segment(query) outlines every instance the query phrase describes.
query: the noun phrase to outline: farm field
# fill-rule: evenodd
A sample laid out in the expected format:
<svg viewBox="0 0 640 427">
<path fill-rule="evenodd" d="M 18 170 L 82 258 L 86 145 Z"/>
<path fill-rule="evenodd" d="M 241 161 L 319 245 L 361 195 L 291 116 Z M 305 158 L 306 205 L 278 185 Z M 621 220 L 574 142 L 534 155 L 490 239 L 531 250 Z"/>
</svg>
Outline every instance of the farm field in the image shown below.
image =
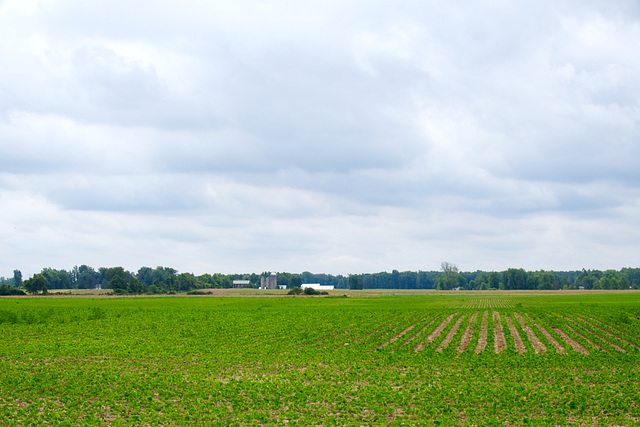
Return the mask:
<svg viewBox="0 0 640 427">
<path fill-rule="evenodd" d="M 0 298 L 0 425 L 190 425 L 194 424 L 293 425 L 477 425 L 637 425 L 640 421 L 640 292 L 595 293 L 489 293 L 381 292 L 364 297 L 350 291 L 348 298 L 302 297 L 168 297 L 48 297 Z"/>
</svg>

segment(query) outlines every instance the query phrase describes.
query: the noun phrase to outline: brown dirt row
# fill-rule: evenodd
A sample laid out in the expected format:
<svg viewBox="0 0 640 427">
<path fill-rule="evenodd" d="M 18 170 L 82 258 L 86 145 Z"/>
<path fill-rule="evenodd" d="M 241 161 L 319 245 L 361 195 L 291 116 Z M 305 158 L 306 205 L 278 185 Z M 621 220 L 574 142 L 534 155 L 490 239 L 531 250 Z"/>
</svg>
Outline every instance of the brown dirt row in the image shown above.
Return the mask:
<svg viewBox="0 0 640 427">
<path fill-rule="evenodd" d="M 494 331 L 494 352 L 499 353 L 506 349 L 507 347 L 499 312 L 493 311 Z"/>
<path fill-rule="evenodd" d="M 564 341 L 566 342 L 576 351 L 583 354 L 588 355 L 590 354 L 590 352 L 580 344 L 574 340 L 563 331 L 561 329 L 557 328 L 553 328 L 553 329 L 557 334 L 561 336 Z"/>
<path fill-rule="evenodd" d="M 600 341 L 611 347 L 619 352 L 626 353 L 626 350 L 616 344 L 611 342 L 599 335 L 593 331 L 585 327 L 582 323 L 578 322 L 574 319 L 570 319 L 574 324 L 578 326 L 583 330 L 587 332 Z M 584 321 L 585 324 L 592 327 L 588 322 Z"/>
<path fill-rule="evenodd" d="M 543 335 L 554 347 L 556 349 L 557 353 L 564 353 L 566 350 L 543 326 L 538 323 L 534 322 L 532 318 L 526 313 L 525 314 L 525 315 Z"/>
<path fill-rule="evenodd" d="M 467 315 L 463 315 L 458 318 L 456 322 L 452 328 L 448 333 L 445 338 L 436 349 L 437 352 L 441 352 L 448 347 L 448 346 L 453 338 L 456 334 L 462 322 L 466 316 Z"/>
<path fill-rule="evenodd" d="M 527 336 L 536 354 L 542 353 L 546 352 L 546 347 L 541 341 L 535 334 L 531 327 L 527 324 L 524 318 L 518 313 L 514 313 L 514 315 L 517 320 Z"/>
<path fill-rule="evenodd" d="M 405 346 L 411 342 L 419 336 L 430 326 L 439 318 L 437 317 L 433 319 L 416 333 L 412 336 L 405 342 L 401 345 L 399 346 L 401 347 Z"/>
<path fill-rule="evenodd" d="M 463 334 L 461 341 L 456 350 L 459 352 L 465 351 L 469 344 L 472 338 L 474 326 L 475 326 L 477 317 L 479 312 L 477 312 L 472 315 L 466 328 Z"/>
<path fill-rule="evenodd" d="M 410 316 L 406 315 L 408 316 L 404 316 L 396 322 L 395 326 L 391 329 L 389 330 L 385 330 L 385 328 L 380 328 L 376 329 L 369 333 L 358 338 L 353 340 L 352 343 L 357 343 L 364 340 L 369 338 L 382 331 L 384 333 L 380 336 L 383 336 L 387 334 L 392 333 L 398 329 L 404 320 L 405 320 Z"/>
<path fill-rule="evenodd" d="M 623 332 L 616 329 L 596 319 L 586 317 L 582 319 L 586 324 L 595 329 L 603 333 L 628 345 L 637 349 L 640 349 L 639 347 L 632 343 L 627 341 L 612 333 L 602 328 L 595 325 L 592 321 L 599 323 L 604 326 L 608 326 L 615 331 L 625 335 L 630 336 Z"/>
<path fill-rule="evenodd" d="M 442 332 L 451 321 L 457 313 L 457 311 L 447 317 L 426 339 L 426 340 L 417 345 L 413 351 L 418 352 L 422 350 L 427 346 L 433 342 Z"/>
<path fill-rule="evenodd" d="M 594 322 L 596 322 L 604 326 L 606 326 L 615 331 L 625 336 L 633 339 L 637 339 L 636 337 L 618 329 L 611 325 L 607 324 L 602 321 L 598 319 L 585 316 L 583 316 L 584 318 Z"/>
<path fill-rule="evenodd" d="M 400 338 L 413 329 L 416 325 L 410 325 L 410 326 L 406 328 L 398 334 L 382 344 L 379 348 L 383 348 L 399 339 Z"/>
<path fill-rule="evenodd" d="M 505 315 L 505 319 L 507 323 L 510 332 L 513 338 L 516 351 L 520 353 L 524 353 L 527 351 L 525 346 L 522 340 L 512 319 L 507 315 Z"/>
<path fill-rule="evenodd" d="M 488 326 L 488 311 L 484 311 L 481 323 L 481 326 L 479 338 L 475 351 L 475 353 L 479 353 L 485 350 L 487 344 Z"/>
<path fill-rule="evenodd" d="M 582 334 L 577 331 L 569 325 L 565 325 L 567 329 L 585 341 L 594 348 L 598 350 L 607 351 L 603 349 L 603 348 L 586 337 Z"/>
</svg>

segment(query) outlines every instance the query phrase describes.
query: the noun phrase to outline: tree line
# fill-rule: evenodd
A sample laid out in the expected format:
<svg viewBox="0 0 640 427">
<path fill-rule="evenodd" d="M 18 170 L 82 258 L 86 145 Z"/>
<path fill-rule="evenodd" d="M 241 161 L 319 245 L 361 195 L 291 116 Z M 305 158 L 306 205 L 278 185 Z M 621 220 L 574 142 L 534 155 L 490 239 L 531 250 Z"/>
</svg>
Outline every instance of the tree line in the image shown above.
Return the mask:
<svg viewBox="0 0 640 427">
<path fill-rule="evenodd" d="M 337 289 L 383 289 L 502 290 L 619 289 L 640 289 L 640 268 L 624 268 L 620 270 L 528 271 L 521 268 L 511 268 L 500 272 L 490 271 L 461 272 L 454 264 L 442 263 L 440 271 L 398 271 L 348 275 L 315 274 L 307 271 L 299 274 L 284 272 L 276 272 L 278 284 L 290 289 L 299 287 L 304 283 L 319 283 L 323 285 L 332 285 Z M 259 287 L 261 277 L 268 277 L 270 272 L 243 274 L 204 274 L 197 276 L 188 272 L 179 273 L 176 269 L 159 266 L 155 268 L 143 267 L 132 273 L 121 267 L 101 267 L 97 269 L 82 264 L 69 270 L 48 268 L 23 281 L 21 270 L 15 270 L 11 278 L 0 277 L 0 295 L 21 294 L 25 292 L 33 294 L 55 289 L 109 289 L 118 294 L 130 293 L 135 294 L 149 293 L 154 294 L 182 292 L 211 288 L 231 288 L 234 280 L 249 280 L 253 287 Z"/>
</svg>

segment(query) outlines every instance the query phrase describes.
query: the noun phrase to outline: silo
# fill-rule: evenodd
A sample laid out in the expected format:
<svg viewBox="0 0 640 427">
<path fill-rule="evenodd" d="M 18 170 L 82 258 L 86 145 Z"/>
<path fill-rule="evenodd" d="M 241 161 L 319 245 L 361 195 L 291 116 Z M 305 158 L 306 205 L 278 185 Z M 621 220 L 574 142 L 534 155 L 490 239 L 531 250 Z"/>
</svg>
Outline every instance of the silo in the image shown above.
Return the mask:
<svg viewBox="0 0 640 427">
<path fill-rule="evenodd" d="M 276 289 L 277 287 L 277 277 L 276 273 L 271 273 L 271 274 L 268 279 L 268 288 L 271 289 Z"/>
</svg>

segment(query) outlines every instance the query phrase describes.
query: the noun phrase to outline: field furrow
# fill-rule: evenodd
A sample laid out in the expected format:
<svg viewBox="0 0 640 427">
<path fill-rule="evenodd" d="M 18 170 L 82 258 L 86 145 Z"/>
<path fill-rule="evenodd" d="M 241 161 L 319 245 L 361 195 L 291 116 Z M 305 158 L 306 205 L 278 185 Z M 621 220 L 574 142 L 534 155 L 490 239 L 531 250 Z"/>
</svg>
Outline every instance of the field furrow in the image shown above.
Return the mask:
<svg viewBox="0 0 640 427">
<path fill-rule="evenodd" d="M 587 349 L 580 344 L 568 335 L 562 330 L 558 328 L 553 328 L 554 331 L 566 342 L 572 347 L 574 351 L 587 355 L 591 354 L 590 353 Z"/>
<path fill-rule="evenodd" d="M 459 352 L 464 352 L 468 346 L 472 338 L 473 330 L 475 326 L 478 314 L 477 312 L 472 315 L 466 328 L 463 334 L 461 341 L 456 350 Z"/>
<path fill-rule="evenodd" d="M 518 313 L 514 313 L 515 317 L 521 326 L 521 327 L 527 336 L 533 348 L 535 353 L 538 354 L 546 352 L 546 347 L 536 335 L 530 326 L 526 322 L 524 318 Z"/>
<path fill-rule="evenodd" d="M 403 330 L 398 334 L 389 339 L 379 346 L 379 348 L 383 348 L 390 344 L 394 343 L 396 341 L 414 328 L 415 328 L 416 324 L 409 326 Z"/>
<path fill-rule="evenodd" d="M 414 351 L 417 352 L 421 351 L 427 346 L 433 342 L 442 332 L 445 329 L 455 316 L 458 313 L 456 312 L 447 317 L 426 339 L 415 347 Z"/>
<path fill-rule="evenodd" d="M 523 341 L 512 319 L 507 315 L 505 315 L 505 319 L 507 323 L 510 333 L 513 338 L 516 351 L 520 353 L 524 353 L 527 351 Z"/>
<path fill-rule="evenodd" d="M 605 351 L 606 352 L 602 347 L 592 341 L 581 333 L 577 331 L 572 327 L 568 325 L 565 325 L 566 328 L 575 335 L 577 336 L 586 342 L 592 347 L 597 350 Z"/>
<path fill-rule="evenodd" d="M 549 343 L 551 343 L 556 350 L 557 353 L 565 353 L 566 349 L 539 323 L 534 321 L 526 312 L 525 315 L 532 323 L 543 335 Z"/>
<path fill-rule="evenodd" d="M 412 342 L 431 326 L 434 323 L 439 319 L 439 316 L 437 316 L 428 323 L 423 327 L 416 333 L 413 335 L 406 341 L 400 345 L 400 347 L 404 347 Z"/>
<path fill-rule="evenodd" d="M 501 352 L 507 348 L 507 345 L 503 330 L 503 328 L 500 315 L 497 311 L 493 311 L 494 333 L 494 352 L 497 354 Z"/>
<path fill-rule="evenodd" d="M 586 331 L 601 342 L 617 351 L 622 353 L 626 353 L 626 350 L 618 345 L 608 340 L 601 336 L 602 332 L 596 332 L 592 329 L 593 327 L 586 322 L 581 319 L 577 321 L 575 319 L 571 319 L 573 323 L 581 328 Z"/>
<path fill-rule="evenodd" d="M 441 352 L 445 349 L 446 349 L 457 332 L 466 315 L 461 315 L 448 333 L 445 338 L 436 349 L 437 352 Z"/>
<path fill-rule="evenodd" d="M 488 330 L 488 311 L 484 311 L 481 322 L 479 337 L 478 342 L 475 349 L 476 354 L 480 353 L 485 350 L 487 344 Z"/>
<path fill-rule="evenodd" d="M 640 350 L 640 348 L 634 344 L 606 330 L 601 327 L 597 326 L 592 322 L 589 322 L 590 319 L 604 326 L 607 326 L 621 334 L 627 335 L 620 331 L 595 319 L 587 318 L 582 319 L 586 324 L 595 329 L 606 335 L 619 341 L 629 346 Z"/>
</svg>

